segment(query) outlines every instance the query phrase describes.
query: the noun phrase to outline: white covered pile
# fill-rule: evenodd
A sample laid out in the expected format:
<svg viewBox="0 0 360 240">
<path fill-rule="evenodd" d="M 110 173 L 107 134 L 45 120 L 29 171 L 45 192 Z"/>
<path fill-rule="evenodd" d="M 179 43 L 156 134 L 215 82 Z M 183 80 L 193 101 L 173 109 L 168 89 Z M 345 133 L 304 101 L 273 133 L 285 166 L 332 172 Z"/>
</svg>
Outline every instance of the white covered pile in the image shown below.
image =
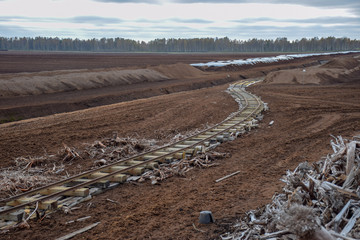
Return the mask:
<svg viewBox="0 0 360 240">
<path fill-rule="evenodd" d="M 347 51 L 343 52 L 318 53 L 298 54 L 282 55 L 271 57 L 264 57 L 256 58 L 242 59 L 236 60 L 220 61 L 216 61 L 205 63 L 197 63 L 191 64 L 192 66 L 199 67 L 205 66 L 212 67 L 221 67 L 229 65 L 252 65 L 260 63 L 271 63 L 281 61 L 290 60 L 298 58 L 301 58 L 315 56 L 322 56 L 336 54 L 346 54 L 355 52 L 359 52 L 357 51 Z"/>
</svg>

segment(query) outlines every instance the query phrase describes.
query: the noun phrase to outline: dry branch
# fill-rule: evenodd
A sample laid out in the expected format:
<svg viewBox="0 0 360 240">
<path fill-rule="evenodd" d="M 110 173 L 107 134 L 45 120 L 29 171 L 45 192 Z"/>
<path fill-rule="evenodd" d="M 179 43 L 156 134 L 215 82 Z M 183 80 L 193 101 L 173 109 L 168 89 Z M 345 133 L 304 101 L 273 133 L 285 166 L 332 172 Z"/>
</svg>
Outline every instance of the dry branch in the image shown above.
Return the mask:
<svg viewBox="0 0 360 240">
<path fill-rule="evenodd" d="M 82 158 L 79 154 L 75 149 L 76 148 L 71 148 L 67 146 L 67 145 L 63 143 L 64 149 L 64 156 L 62 160 L 63 162 L 66 161 L 71 161 L 75 159 L 75 158 L 79 158 L 83 159 Z"/>
<path fill-rule="evenodd" d="M 350 171 L 353 169 L 355 158 L 355 153 L 356 143 L 357 142 L 353 141 L 349 143 L 347 149 L 347 158 L 346 171 L 346 175 L 349 175 Z"/>
<path fill-rule="evenodd" d="M 240 171 L 236 171 L 236 172 L 230 174 L 216 180 L 214 181 L 217 183 L 231 177 L 236 175 L 236 174 L 240 173 Z"/>
</svg>

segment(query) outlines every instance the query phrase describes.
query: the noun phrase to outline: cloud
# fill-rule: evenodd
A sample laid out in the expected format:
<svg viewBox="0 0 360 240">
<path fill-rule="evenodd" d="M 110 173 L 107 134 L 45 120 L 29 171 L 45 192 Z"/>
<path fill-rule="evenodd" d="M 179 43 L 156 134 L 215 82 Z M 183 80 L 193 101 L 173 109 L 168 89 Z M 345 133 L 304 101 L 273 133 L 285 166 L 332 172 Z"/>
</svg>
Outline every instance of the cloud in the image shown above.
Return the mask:
<svg viewBox="0 0 360 240">
<path fill-rule="evenodd" d="M 169 3 L 191 4 L 196 3 L 201 3 L 222 4 L 227 3 L 236 4 L 253 3 L 276 4 L 290 4 L 310 6 L 319 7 L 332 7 L 330 8 L 337 7 L 335 8 L 342 7 L 360 7 L 360 4 L 358 0 L 325 0 L 327 1 L 321 0 L 300 0 L 302 1 L 296 0 L 221 0 L 223 1 L 215 0 L 93 0 L 93 1 L 109 3 L 146 3 L 150 4 Z"/>
<path fill-rule="evenodd" d="M 56 22 L 60 23 L 62 22 L 77 23 L 84 23 L 98 25 L 115 24 L 123 22 L 123 20 L 118 18 L 111 18 L 95 16 L 78 16 L 70 18 L 45 18 L 35 17 L 13 16 L 8 16 L 6 17 L 0 16 L 0 22 L 5 22 L 9 23 L 14 22 L 28 22 L 47 23 L 51 22 L 56 23 Z"/>
<path fill-rule="evenodd" d="M 221 0 L 223 1 L 215 0 L 94 0 L 92 1 L 107 3 L 134 3 L 157 4 L 170 3 L 189 4 L 200 3 L 219 4 L 223 4 L 227 3 L 234 4 L 247 4 L 251 3 L 270 4 L 286 4 L 308 6 L 312 7 L 331 8 L 345 8 L 356 15 L 360 16 L 360 0 L 325 0 L 327 1 L 321 0 L 300 0 L 302 1 L 296 0 Z"/>
<path fill-rule="evenodd" d="M 195 27 L 191 24 L 177 25 L 170 25 L 165 22 L 160 24 L 146 25 L 135 25 L 130 22 L 123 22 L 118 25 L 101 26 L 97 25 L 91 28 L 84 28 L 80 25 L 73 29 L 63 28 L 52 29 L 36 28 L 23 28 L 11 25 L 0 25 L 0 29 L 1 35 L 6 37 L 23 36 L 29 37 L 44 36 L 49 37 L 89 39 L 96 38 L 114 38 L 119 37 L 137 40 L 143 40 L 147 41 L 159 38 L 181 38 L 224 37 L 226 36 L 232 39 L 237 39 L 242 40 L 255 38 L 262 39 L 274 39 L 280 37 L 286 37 L 290 40 L 305 38 L 334 36 L 335 37 L 344 37 L 357 38 L 356 33 L 360 32 L 360 25 L 350 25 L 325 27 L 319 24 L 315 24 L 311 26 L 307 27 L 294 26 L 290 27 L 268 26 L 253 26 L 246 24 L 236 24 L 220 26 L 214 26 L 210 24 L 200 28 Z"/>
<path fill-rule="evenodd" d="M 90 23 L 96 25 L 97 25 L 111 24 L 120 23 L 124 21 L 118 18 L 110 18 L 94 16 L 79 16 L 68 19 L 67 20 L 73 23 Z"/>
<path fill-rule="evenodd" d="M 4 37 L 8 36 L 11 37 L 16 37 L 14 36 L 20 37 L 24 37 L 34 36 L 34 33 L 28 29 L 27 29 L 13 25 L 1 25 L 0 23 L 0 28 L 1 36 Z"/>
<path fill-rule="evenodd" d="M 321 0 L 303 0 L 299 1 L 295 0 L 270 0 L 269 3 L 282 4 L 294 4 L 308 6 L 326 8 L 344 8 L 349 9 L 349 11 L 354 13 L 358 16 L 360 16 L 360 1 L 356 0 L 340 0 L 342 1 L 336 0 L 325 0 L 327 1 Z M 264 2 L 260 0 L 259 2 Z M 256 2 L 259 0 L 255 0 Z"/>
<path fill-rule="evenodd" d="M 356 34 L 349 36 L 349 33 L 355 33 L 360 31 L 360 26 L 339 26 L 325 27 L 321 25 L 316 25 L 308 27 L 293 26 L 289 27 L 279 27 L 275 26 L 271 27 L 267 26 L 258 26 L 240 25 L 236 25 L 238 26 L 228 28 L 214 27 L 207 30 L 214 32 L 218 32 L 219 35 L 223 36 L 227 36 L 231 38 L 238 39 L 250 39 L 254 38 L 267 39 L 274 39 L 280 37 L 286 37 L 292 40 L 304 38 L 323 37 L 333 36 L 336 37 L 345 37 L 356 38 Z"/>
<path fill-rule="evenodd" d="M 241 4 L 247 3 L 280 4 L 287 4 L 307 6 L 313 7 L 330 8 L 345 8 L 357 15 L 360 16 L 360 0 L 325 0 L 327 1 L 321 0 L 300 0 L 302 1 L 296 0 L 221 0 L 223 1 L 215 0 L 170 0 L 171 2 L 184 4 L 201 3 L 224 4 L 224 3 Z"/>
<path fill-rule="evenodd" d="M 155 4 L 159 4 L 162 2 L 159 0 L 93 0 L 97 2 L 112 3 L 140 3 Z"/>
<path fill-rule="evenodd" d="M 299 1 L 283 0 L 222 0 L 160 0 L 156 1 L 144 0 L 87 0 L 77 1 L 79 6 L 68 7 L 71 0 L 43 0 L 49 4 L 40 11 L 37 7 L 31 10 L 29 1 L 22 0 L 30 6 L 15 11 L 15 4 L 12 0 L 5 2 L 0 0 L 0 23 L 4 29 L 0 34 L 8 37 L 28 35 L 57 36 L 61 37 L 84 38 L 120 37 L 143 40 L 150 40 L 154 38 L 170 38 L 227 37 L 235 39 L 262 38 L 275 38 L 284 36 L 293 39 L 305 37 L 325 37 L 333 35 L 337 37 L 347 36 L 351 38 L 359 38 L 360 14 L 358 18 L 349 12 L 359 10 L 360 1 L 308 0 Z M 264 6 L 255 4 L 236 4 L 239 3 L 268 3 Z M 52 2 L 58 3 L 57 8 L 53 7 Z M 281 6 L 280 3 L 295 4 Z M 205 3 L 196 5 L 190 3 Z M 128 4 L 130 3 L 144 3 L 142 4 Z M 312 8 L 303 6 L 314 6 Z M 322 9 L 325 7 L 333 9 Z"/>
<path fill-rule="evenodd" d="M 180 27 L 174 27 L 166 25 L 161 25 L 150 27 L 134 26 L 126 25 L 122 25 L 122 29 L 116 28 L 107 28 L 85 29 L 78 29 L 76 32 L 77 36 L 82 39 L 101 38 L 105 37 L 108 38 L 114 38 L 118 37 L 137 40 L 143 40 L 147 41 L 152 40 L 158 38 L 189 38 L 189 34 L 195 37 L 198 36 L 205 36 L 206 34 L 200 35 L 203 33 L 197 29 L 189 27 L 184 26 Z M 69 36 L 67 32 L 65 36 Z"/>
<path fill-rule="evenodd" d="M 296 0 L 221 0 L 223 1 L 215 0 L 170 0 L 170 2 L 183 3 L 183 4 L 190 3 L 216 3 L 220 4 L 225 3 L 257 3 L 278 4 L 292 4 L 301 5 L 321 7 L 344 7 L 360 5 L 358 0 L 325 0 L 327 1 L 321 0 L 304 0 L 300 1 Z M 140 2 L 141 0 L 133 0 L 136 2 Z M 113 2 L 121 2 L 123 1 L 118 1 L 114 0 Z M 141 2 L 146 2 L 146 0 L 144 0 Z M 100 1 L 102 0 L 97 0 Z"/>
<path fill-rule="evenodd" d="M 324 17 L 320 18 L 313 18 L 301 20 L 289 20 L 289 22 L 300 23 L 306 23 L 325 24 L 360 24 L 360 17 L 352 18 L 354 17 Z"/>
<path fill-rule="evenodd" d="M 280 20 L 272 18 L 262 17 L 258 17 L 260 18 L 248 18 L 236 20 L 232 20 L 232 22 L 243 23 L 247 23 L 247 24 L 251 23 L 266 22 L 273 22 L 282 21 L 284 20 Z"/>
<path fill-rule="evenodd" d="M 220 26 L 216 27 L 211 27 L 211 25 L 200 29 L 187 26 L 169 26 L 164 24 L 149 26 L 134 26 L 123 24 L 121 29 L 113 28 L 84 29 L 76 31 L 83 36 L 80 38 L 89 38 L 116 37 L 120 37 L 132 39 L 149 41 L 158 38 L 185 38 L 228 37 L 232 39 L 250 39 L 254 38 L 263 39 L 275 39 L 279 37 L 286 37 L 290 40 L 302 39 L 303 38 L 323 37 L 325 38 L 329 36 L 340 37 L 345 37 L 356 38 L 356 34 L 350 36 L 349 33 L 356 33 L 360 31 L 359 26 L 340 26 L 326 27 L 319 25 L 315 25 L 308 27 L 302 27 L 298 26 L 286 27 L 252 26 L 239 24 L 233 27 Z"/>
<path fill-rule="evenodd" d="M 34 17 L 16 16 L 9 16 L 3 17 L 5 16 L 0 16 L 0 22 L 36 22 L 56 22 L 62 19 L 59 18 L 46 18 Z"/>
<path fill-rule="evenodd" d="M 168 19 L 164 21 L 169 21 L 183 23 L 187 23 L 204 24 L 208 24 L 213 23 L 213 21 L 202 19 L 185 19 L 175 18 L 171 18 L 173 19 Z"/>
<path fill-rule="evenodd" d="M 311 24 L 320 24 L 324 25 L 333 24 L 360 24 L 360 17 L 318 17 L 320 18 L 299 19 L 286 19 L 264 18 L 248 18 L 236 20 L 232 20 L 231 22 L 235 22 L 245 24 L 260 24 L 263 22 L 274 22 L 283 23 L 298 24 L 302 24 L 306 23 Z"/>
<path fill-rule="evenodd" d="M 255 2 L 266 2 L 278 4 L 293 4 L 309 6 L 320 7 L 325 7 L 323 8 L 329 7 L 333 8 L 334 7 L 338 8 L 339 7 L 346 7 L 359 6 L 360 5 L 358 0 L 340 0 L 342 1 L 336 0 L 325 0 L 327 1 L 321 0 L 304 0 L 300 1 L 294 0 L 277 0 L 263 1 L 255 0 Z"/>
<path fill-rule="evenodd" d="M 9 20 L 9 18 L 7 17 L 0 16 L 0 22 L 8 22 Z M 1 1 L 2 0 L 0 0 L 0 1 Z"/>
</svg>

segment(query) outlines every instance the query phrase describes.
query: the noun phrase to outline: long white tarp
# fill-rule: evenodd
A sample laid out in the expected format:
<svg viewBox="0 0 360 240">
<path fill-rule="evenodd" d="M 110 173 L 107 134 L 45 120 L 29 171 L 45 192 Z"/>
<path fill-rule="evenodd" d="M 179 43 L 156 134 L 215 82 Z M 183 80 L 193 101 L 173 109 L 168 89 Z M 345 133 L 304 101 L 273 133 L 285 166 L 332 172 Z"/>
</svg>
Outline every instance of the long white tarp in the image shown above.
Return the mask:
<svg viewBox="0 0 360 240">
<path fill-rule="evenodd" d="M 270 63 L 287 60 L 292 60 L 292 59 L 308 57 L 313 56 L 329 55 L 336 54 L 341 54 L 356 53 L 360 52 L 360 51 L 345 51 L 341 52 L 316 53 L 298 54 L 282 55 L 271 57 L 261 57 L 257 58 L 241 59 L 237 60 L 219 61 L 214 61 L 206 63 L 198 63 L 190 64 L 193 66 L 209 66 L 220 67 L 228 65 L 253 65 L 259 63 Z"/>
</svg>

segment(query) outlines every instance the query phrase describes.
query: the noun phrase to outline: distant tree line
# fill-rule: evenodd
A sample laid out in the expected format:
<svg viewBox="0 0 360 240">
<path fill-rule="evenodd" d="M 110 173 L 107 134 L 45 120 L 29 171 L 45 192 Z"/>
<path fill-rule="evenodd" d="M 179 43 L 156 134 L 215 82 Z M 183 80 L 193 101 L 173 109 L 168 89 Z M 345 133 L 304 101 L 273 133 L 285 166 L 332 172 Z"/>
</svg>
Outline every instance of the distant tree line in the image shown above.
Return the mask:
<svg viewBox="0 0 360 240">
<path fill-rule="evenodd" d="M 25 37 L 19 37 L 10 38 L 0 37 L 0 50 L 27 50 L 56 51 L 81 51 L 104 52 L 303 52 L 326 51 L 335 51 L 360 50 L 360 40 L 345 38 L 337 38 L 333 37 L 321 38 L 316 37 L 311 39 L 303 38 L 299 40 L 290 41 L 286 38 L 278 38 L 274 40 L 269 39 L 267 40 L 253 38 L 248 40 L 232 40 L 227 37 L 221 38 L 202 38 L 176 39 L 172 38 L 168 39 L 157 39 L 147 42 L 121 38 L 107 38 L 82 40 L 78 39 L 65 38 L 37 37 L 33 38 Z"/>
</svg>

